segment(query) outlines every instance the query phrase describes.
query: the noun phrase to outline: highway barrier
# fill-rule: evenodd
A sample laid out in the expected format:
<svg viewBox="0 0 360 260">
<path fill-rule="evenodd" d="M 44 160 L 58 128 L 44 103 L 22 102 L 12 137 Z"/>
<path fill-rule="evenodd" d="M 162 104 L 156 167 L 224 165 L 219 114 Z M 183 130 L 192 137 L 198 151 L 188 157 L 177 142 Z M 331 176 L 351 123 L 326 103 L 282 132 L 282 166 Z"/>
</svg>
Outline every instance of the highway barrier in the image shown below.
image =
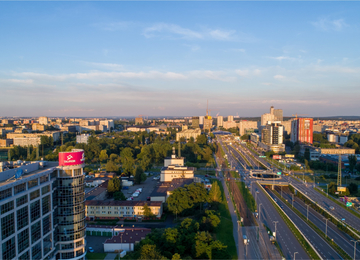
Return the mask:
<svg viewBox="0 0 360 260">
<path fill-rule="evenodd" d="M 315 248 L 311 243 L 301 231 L 297 226 L 289 217 L 284 211 L 274 200 L 258 182 L 257 184 L 265 193 L 270 199 L 271 200 L 273 204 L 275 204 L 277 208 L 292 224 L 300 234 L 305 241 L 311 248 L 316 255 L 317 255 L 319 259 L 323 260 L 323 259 Z M 308 251 L 301 241 L 299 241 L 300 243 L 304 248 L 310 255 L 311 258 L 313 254 L 313 253 Z"/>
</svg>

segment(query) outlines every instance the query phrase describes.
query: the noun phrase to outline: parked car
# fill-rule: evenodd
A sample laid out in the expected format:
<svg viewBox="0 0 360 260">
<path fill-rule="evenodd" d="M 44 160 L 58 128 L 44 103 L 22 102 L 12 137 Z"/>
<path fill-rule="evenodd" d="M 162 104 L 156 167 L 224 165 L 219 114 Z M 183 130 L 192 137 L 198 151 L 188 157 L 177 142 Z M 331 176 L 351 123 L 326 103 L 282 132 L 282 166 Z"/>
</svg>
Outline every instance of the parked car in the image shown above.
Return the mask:
<svg viewBox="0 0 360 260">
<path fill-rule="evenodd" d="M 121 189 L 126 190 L 130 189 L 129 188 L 128 186 L 125 186 Z"/>
<path fill-rule="evenodd" d="M 133 200 L 133 197 L 130 197 L 127 199 L 128 201 Z"/>
<path fill-rule="evenodd" d="M 139 192 L 141 193 L 143 189 L 142 188 L 138 188 L 137 191 L 141 191 Z"/>
<path fill-rule="evenodd" d="M 342 218 L 341 221 L 345 222 L 345 218 Z"/>
<path fill-rule="evenodd" d="M 139 195 L 140 194 L 136 192 L 131 195 L 134 197 L 138 197 Z"/>
<path fill-rule="evenodd" d="M 159 177 L 154 177 L 153 180 L 159 180 L 161 178 Z"/>
<path fill-rule="evenodd" d="M 328 207 L 331 209 L 329 210 L 333 210 L 336 209 L 332 206 Z"/>
<path fill-rule="evenodd" d="M 91 247 L 90 248 L 89 246 L 88 251 L 92 253 L 94 252 L 94 249 Z"/>
<path fill-rule="evenodd" d="M 147 201 L 150 201 L 151 199 L 151 197 L 147 197 Z"/>
</svg>

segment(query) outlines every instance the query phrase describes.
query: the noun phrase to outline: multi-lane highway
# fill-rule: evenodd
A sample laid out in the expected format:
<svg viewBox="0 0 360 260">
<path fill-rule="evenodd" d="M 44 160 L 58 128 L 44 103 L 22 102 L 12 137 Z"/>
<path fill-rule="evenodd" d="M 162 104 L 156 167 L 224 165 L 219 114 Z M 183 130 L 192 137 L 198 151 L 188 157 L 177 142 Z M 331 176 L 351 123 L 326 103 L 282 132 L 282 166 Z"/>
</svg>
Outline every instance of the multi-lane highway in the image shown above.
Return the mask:
<svg viewBox="0 0 360 260">
<path fill-rule="evenodd" d="M 257 201 L 257 205 L 260 205 L 260 224 L 263 223 L 269 228 L 273 231 L 275 231 L 275 221 L 276 223 L 277 232 L 276 237 L 277 241 L 286 259 L 294 259 L 295 256 L 297 260 L 298 259 L 309 259 L 309 255 L 307 253 L 300 244 L 292 232 L 276 210 L 271 203 L 269 198 L 267 196 L 262 190 L 255 188 L 255 184 L 251 189 L 255 198 L 255 189 L 259 191 L 256 196 Z M 231 153 L 231 149 L 235 149 L 228 146 L 229 151 L 225 148 L 225 144 L 219 140 L 220 144 L 221 144 L 229 162 L 238 170 L 242 179 L 246 181 L 249 184 L 247 185 L 254 184 L 250 179 L 248 175 L 248 171 L 240 166 L 239 161 L 242 162 L 244 160 L 241 155 L 236 152 Z"/>
</svg>

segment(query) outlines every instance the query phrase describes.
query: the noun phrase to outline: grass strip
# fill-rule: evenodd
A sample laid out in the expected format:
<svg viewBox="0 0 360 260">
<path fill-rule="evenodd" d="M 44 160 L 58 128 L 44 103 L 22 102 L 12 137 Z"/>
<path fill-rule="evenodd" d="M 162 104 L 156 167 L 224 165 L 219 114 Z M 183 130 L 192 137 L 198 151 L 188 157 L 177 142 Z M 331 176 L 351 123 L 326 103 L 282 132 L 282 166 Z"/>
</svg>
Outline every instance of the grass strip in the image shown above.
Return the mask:
<svg viewBox="0 0 360 260">
<path fill-rule="evenodd" d="M 217 182 L 220 188 L 222 196 L 222 201 L 219 205 L 218 213 L 219 212 L 220 213 L 221 221 L 219 225 L 216 230 L 216 238 L 224 244 L 228 246 L 227 249 L 232 258 L 233 259 L 237 259 L 237 252 L 234 237 L 235 236 L 233 236 L 228 235 L 233 233 L 233 225 L 231 217 L 225 196 L 224 189 L 222 183 L 218 180 L 211 179 L 211 182 Z"/>
<path fill-rule="evenodd" d="M 278 243 L 276 242 L 278 241 L 274 241 L 274 244 L 282 257 L 283 258 L 285 259 L 285 256 L 282 251 Z M 264 223 L 263 225 L 268 232 L 270 232 L 271 235 L 272 233 L 272 232 Z"/>
<path fill-rule="evenodd" d="M 86 255 L 86 258 L 90 260 L 102 260 L 106 257 L 107 253 L 92 253 L 88 252 Z"/>
<path fill-rule="evenodd" d="M 297 209 L 295 208 L 296 207 L 292 208 L 292 205 L 282 197 L 280 195 L 276 190 L 272 191 L 276 196 L 292 209 L 292 211 L 293 211 L 305 222 L 320 236 L 325 240 L 326 240 L 331 247 L 344 259 L 351 259 L 351 257 L 338 245 L 334 242 L 327 236 L 325 236 L 325 233 L 320 229 L 312 222 L 307 220 L 305 216 Z"/>
<path fill-rule="evenodd" d="M 295 236 L 300 244 L 309 255 L 311 258 L 312 259 L 319 259 L 319 258 L 317 254 L 313 249 L 311 246 L 305 239 L 299 231 L 295 226 L 290 220 L 278 206 L 278 205 L 274 203 L 269 194 L 265 191 L 265 193 L 269 198 L 270 201 L 278 212 L 284 221 Z M 262 188 L 261 185 L 257 184 L 260 187 L 258 188 Z"/>
<path fill-rule="evenodd" d="M 316 203 L 315 203 L 306 197 L 306 196 L 299 192 L 294 196 L 296 196 L 307 204 L 310 204 L 312 208 L 326 218 L 327 218 L 341 230 L 350 236 L 355 239 L 359 239 L 353 234 L 355 233 L 359 235 L 359 232 L 348 225 L 346 226 L 344 226 L 342 222 L 341 222 L 336 219 L 325 210 L 322 208 Z M 289 187 L 290 191 L 294 194 L 294 188 L 290 183 Z"/>
<path fill-rule="evenodd" d="M 348 207 L 347 207 L 343 204 L 337 200 L 335 199 L 330 195 L 329 194 L 328 198 L 339 205 L 340 206 L 349 212 L 353 214 L 357 217 L 360 218 L 360 214 L 359 213 L 354 211 L 355 210 L 352 210 Z M 315 188 L 314 190 L 315 190 L 321 194 L 324 195 L 322 192 Z"/>
</svg>

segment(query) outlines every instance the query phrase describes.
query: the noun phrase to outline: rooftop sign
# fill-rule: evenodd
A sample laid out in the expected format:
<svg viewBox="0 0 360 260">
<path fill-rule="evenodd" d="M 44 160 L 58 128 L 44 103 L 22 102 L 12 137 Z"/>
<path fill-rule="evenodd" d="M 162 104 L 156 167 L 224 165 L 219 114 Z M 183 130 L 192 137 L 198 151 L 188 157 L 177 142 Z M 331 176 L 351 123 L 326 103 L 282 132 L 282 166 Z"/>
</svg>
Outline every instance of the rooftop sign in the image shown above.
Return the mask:
<svg viewBox="0 0 360 260">
<path fill-rule="evenodd" d="M 59 155 L 59 166 L 63 166 L 78 165 L 85 163 L 85 158 L 84 151 L 82 150 L 76 150 L 78 151 L 66 152 L 60 152 Z"/>
</svg>

